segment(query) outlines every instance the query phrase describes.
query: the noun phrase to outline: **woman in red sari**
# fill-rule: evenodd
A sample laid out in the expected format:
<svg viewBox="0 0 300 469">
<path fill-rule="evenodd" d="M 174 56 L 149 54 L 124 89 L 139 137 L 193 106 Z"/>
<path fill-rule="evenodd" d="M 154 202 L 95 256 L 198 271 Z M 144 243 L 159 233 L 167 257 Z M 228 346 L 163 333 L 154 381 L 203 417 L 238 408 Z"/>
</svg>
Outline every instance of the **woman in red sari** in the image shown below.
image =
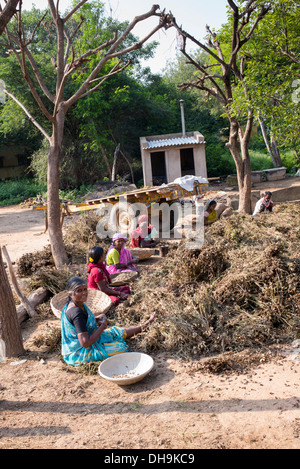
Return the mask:
<svg viewBox="0 0 300 469">
<path fill-rule="evenodd" d="M 158 233 L 153 225 L 148 225 L 148 215 L 141 215 L 138 220 L 138 225 L 136 229 L 132 231 L 130 235 L 131 237 L 131 241 L 130 248 L 152 248 L 156 246 L 157 242 L 152 238 L 158 236 Z"/>
<path fill-rule="evenodd" d="M 131 292 L 130 291 L 130 286 L 110 287 L 111 280 L 109 273 L 106 268 L 105 261 L 105 256 L 103 248 L 99 246 L 95 246 L 89 250 L 88 276 L 87 283 L 88 288 L 100 290 L 109 296 L 110 296 L 112 302 L 115 306 L 119 304 L 121 300 L 125 300 Z"/>
</svg>

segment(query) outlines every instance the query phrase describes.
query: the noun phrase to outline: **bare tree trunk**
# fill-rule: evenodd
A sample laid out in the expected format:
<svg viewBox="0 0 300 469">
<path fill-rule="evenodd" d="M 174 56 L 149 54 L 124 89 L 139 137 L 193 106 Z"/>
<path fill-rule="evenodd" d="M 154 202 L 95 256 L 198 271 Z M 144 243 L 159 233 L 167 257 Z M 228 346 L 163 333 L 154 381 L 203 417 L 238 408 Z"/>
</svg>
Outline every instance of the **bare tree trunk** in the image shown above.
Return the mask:
<svg viewBox="0 0 300 469">
<path fill-rule="evenodd" d="M 49 237 L 53 258 L 56 268 L 62 267 L 68 263 L 68 260 L 63 241 L 62 230 L 60 222 L 60 217 L 61 213 L 59 195 L 59 150 L 56 146 L 52 147 L 50 146 L 48 161 L 48 180 L 47 203 L 47 209 L 48 225 Z"/>
<path fill-rule="evenodd" d="M 63 240 L 62 229 L 60 221 L 61 219 L 61 214 L 59 194 L 59 163 L 64 123 L 64 114 L 62 108 L 58 113 L 56 122 L 53 126 L 53 133 L 50 142 L 50 146 L 48 158 L 48 172 L 47 179 L 48 183 L 47 202 L 48 229 L 51 248 L 53 258 L 56 268 L 62 267 L 64 265 L 68 264 L 68 259 Z"/>
<path fill-rule="evenodd" d="M 6 26 L 9 22 L 12 17 L 16 12 L 16 8 L 19 2 L 19 0 L 8 0 L 2 11 L 0 9 L 0 37 L 3 32 Z"/>
<path fill-rule="evenodd" d="M 109 176 L 109 177 L 112 181 L 112 173 L 109 162 L 108 158 L 101 143 L 99 144 L 102 155 L 105 161 Z"/>
<path fill-rule="evenodd" d="M 134 175 L 133 171 L 132 166 L 128 159 L 124 153 L 125 152 L 120 151 L 120 152 L 124 158 L 128 165 L 131 173 L 132 182 L 134 185 Z"/>
<path fill-rule="evenodd" d="M 115 181 L 116 173 L 115 175 L 116 171 L 116 165 L 119 152 L 120 148 L 120 144 L 118 144 L 116 148 L 114 153 L 114 157 L 112 171 L 112 181 Z"/>
<path fill-rule="evenodd" d="M 261 130 L 264 140 L 266 147 L 270 155 L 274 166 L 275 166 L 274 156 L 268 138 L 264 122 L 261 116 L 259 116 L 259 121 Z"/>
<path fill-rule="evenodd" d="M 295 152 L 298 164 L 300 164 L 300 157 L 299 153 L 297 149 L 294 149 L 294 153 Z"/>
<path fill-rule="evenodd" d="M 34 317 L 36 315 L 36 311 L 32 307 L 23 293 L 18 283 L 15 273 L 14 274 L 12 263 L 9 255 L 7 250 L 5 246 L 3 246 L 2 249 L 4 255 L 7 261 L 8 268 L 10 273 L 11 281 L 16 293 L 18 296 L 22 304 L 25 308 L 27 312 L 30 317 Z"/>
<path fill-rule="evenodd" d="M 281 159 L 276 140 L 272 136 L 271 139 L 271 145 L 269 142 L 264 122 L 261 116 L 259 116 L 260 127 L 261 129 L 265 144 L 268 151 L 271 157 L 272 161 L 274 167 L 281 167 L 282 165 Z"/>
<path fill-rule="evenodd" d="M 28 296 L 28 301 L 33 309 L 37 306 L 48 300 L 51 295 L 50 292 L 42 287 L 40 287 Z M 19 322 L 20 323 L 27 320 L 29 317 L 28 313 L 25 307 L 21 304 L 16 307 L 16 309 Z"/>
<path fill-rule="evenodd" d="M 244 213 L 251 214 L 252 210 L 251 203 L 251 165 L 249 156 L 248 151 L 248 147 L 243 141 L 241 144 L 242 159 L 242 163 L 240 173 L 238 176 L 239 182 L 239 206 L 238 211 Z"/>
<path fill-rule="evenodd" d="M 2 344 L 2 354 L 4 349 L 4 356 L 8 358 L 14 357 L 24 353 L 23 342 L 20 327 L 13 295 L 4 267 L 2 257 L 2 251 L 0 247 L 0 340 Z"/>
<path fill-rule="evenodd" d="M 274 166 L 277 167 L 281 167 L 282 165 L 282 163 L 276 139 L 272 136 L 271 137 L 271 142 L 272 152 L 274 156 Z"/>
<path fill-rule="evenodd" d="M 244 136 L 238 122 L 234 119 L 230 118 L 230 137 L 227 145 L 235 162 L 239 189 L 239 206 L 238 210 L 239 212 L 251 214 L 251 166 L 248 148 L 249 141 L 252 127 L 253 119 L 248 120 Z"/>
<path fill-rule="evenodd" d="M 245 131 L 243 136 L 240 128 L 240 140 L 242 163 L 242 175 L 243 179 L 242 184 L 242 188 L 240 194 L 239 208 L 239 212 L 251 214 L 252 210 L 251 203 L 251 187 L 252 183 L 251 178 L 251 165 L 249 151 L 249 145 L 253 124 L 253 118 L 252 113 L 250 110 L 248 113 L 248 117 Z"/>
</svg>

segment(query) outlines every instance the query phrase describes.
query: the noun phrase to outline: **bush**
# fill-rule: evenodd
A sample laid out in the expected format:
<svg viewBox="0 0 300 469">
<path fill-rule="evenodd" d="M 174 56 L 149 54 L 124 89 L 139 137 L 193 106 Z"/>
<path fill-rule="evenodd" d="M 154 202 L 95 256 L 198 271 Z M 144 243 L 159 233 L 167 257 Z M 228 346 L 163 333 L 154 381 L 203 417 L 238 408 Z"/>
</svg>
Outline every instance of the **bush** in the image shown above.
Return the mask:
<svg viewBox="0 0 300 469">
<path fill-rule="evenodd" d="M 41 147 L 36 151 L 32 154 L 29 169 L 34 175 L 39 184 L 46 184 L 47 182 L 47 158 L 49 150 L 49 145 L 46 139 L 44 139 L 44 140 Z"/>
<path fill-rule="evenodd" d="M 207 169 L 208 177 L 215 177 L 232 174 L 236 172 L 235 164 L 233 159 L 228 149 L 227 150 L 222 142 L 218 144 L 207 144 L 205 149 L 206 151 Z"/>
<path fill-rule="evenodd" d="M 251 165 L 252 172 L 253 171 L 259 171 L 267 169 L 273 168 L 273 164 L 270 155 L 267 154 L 263 152 L 255 150 L 249 150 Z"/>
<path fill-rule="evenodd" d="M 252 171 L 256 171 L 268 169 L 273 168 L 273 163 L 270 155 L 260 151 L 254 150 L 250 150 L 249 153 L 250 153 L 251 167 Z M 291 151 L 287 152 L 280 152 L 281 157 L 282 165 L 287 168 L 287 173 L 293 172 L 293 168 L 299 167 L 299 163 L 297 159 L 296 154 Z"/>
<path fill-rule="evenodd" d="M 37 195 L 45 190 L 45 186 L 41 183 L 37 183 L 34 179 L 24 178 L 14 180 L 10 179 L 6 180 L 0 182 L 0 206 L 10 205 L 14 205 L 19 203 L 30 197 L 36 197 Z"/>
<path fill-rule="evenodd" d="M 289 152 L 287 152 L 281 156 L 282 161 L 282 165 L 286 167 L 287 169 L 287 173 L 291 173 L 295 172 L 295 168 L 299 168 L 300 166 L 299 161 L 297 158 L 296 154 L 291 151 Z"/>
</svg>

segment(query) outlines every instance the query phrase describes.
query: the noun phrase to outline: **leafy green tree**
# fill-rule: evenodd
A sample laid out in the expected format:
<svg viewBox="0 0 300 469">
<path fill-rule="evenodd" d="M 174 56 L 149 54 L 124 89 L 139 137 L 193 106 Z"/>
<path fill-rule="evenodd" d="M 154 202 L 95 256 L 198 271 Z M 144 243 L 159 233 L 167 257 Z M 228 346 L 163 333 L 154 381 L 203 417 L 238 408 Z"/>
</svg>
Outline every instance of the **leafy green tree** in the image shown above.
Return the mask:
<svg viewBox="0 0 300 469">
<path fill-rule="evenodd" d="M 247 62 L 247 74 L 245 80 L 248 91 L 251 96 L 251 101 L 257 119 L 265 132 L 265 140 L 272 158 L 274 166 L 281 166 L 281 161 L 276 154 L 276 141 L 284 150 L 293 149 L 299 157 L 300 147 L 300 113 L 298 93 L 300 89 L 299 70 L 300 57 L 299 44 L 300 29 L 299 14 L 299 1 L 291 0 L 277 0 L 272 3 L 272 9 L 260 23 L 257 28 L 257 33 L 245 48 L 244 55 Z"/>
<path fill-rule="evenodd" d="M 7 30 L 6 40 L 1 46 L 12 52 L 22 71 L 23 77 L 46 122 L 44 126 L 39 122 L 38 117 L 34 117 L 22 102 L 22 96 L 18 91 L 14 94 L 7 89 L 3 91 L 20 106 L 31 121 L 49 142 L 48 167 L 47 180 L 48 184 L 47 199 L 49 237 L 55 265 L 59 267 L 67 262 L 67 257 L 63 242 L 60 220 L 59 181 L 59 169 L 66 114 L 70 108 L 79 100 L 99 90 L 103 83 L 113 76 L 120 73 L 130 64 L 129 60 L 124 62 L 123 58 L 127 59 L 133 51 L 141 49 L 145 43 L 160 29 L 166 26 L 169 22 L 169 15 L 158 11 L 159 7 L 155 4 L 149 12 L 136 17 L 122 31 L 115 31 L 103 40 L 102 34 L 93 41 L 88 49 L 80 48 L 77 43 L 75 48 L 75 38 L 83 37 L 82 28 L 84 21 L 84 16 L 78 15 L 78 11 L 88 0 L 76 1 L 69 11 L 62 15 L 59 10 L 59 2 L 55 4 L 53 0 L 48 0 L 49 8 L 36 24 L 32 30 L 28 30 L 22 19 L 21 7 L 14 25 Z M 53 50 L 55 54 L 51 59 L 52 71 L 51 78 L 48 82 L 48 76 L 39 65 L 38 60 L 42 60 L 41 53 L 35 40 L 37 31 L 43 27 L 48 35 L 48 43 L 54 43 Z M 127 39 L 136 25 L 151 17 L 159 18 L 158 25 L 141 39 L 128 44 Z M 81 78 L 74 92 L 69 94 L 71 88 L 66 87 L 68 82 L 75 83 L 77 78 L 84 76 L 84 82 Z M 86 65 L 92 63 L 92 71 L 86 70 Z"/>
<path fill-rule="evenodd" d="M 186 117 L 187 125 L 191 131 L 198 130 L 204 135 L 206 143 L 206 159 L 208 176 L 211 177 L 230 174 L 235 171 L 235 166 L 229 150 L 224 146 L 224 142 L 228 137 L 228 121 L 223 115 L 223 109 L 220 103 L 209 94 L 199 93 L 199 89 L 191 87 L 184 92 L 180 92 L 187 108 Z M 186 63 L 186 59 L 183 54 L 178 54 L 174 60 L 168 62 L 164 70 L 164 76 L 166 81 L 175 88 L 179 83 L 183 83 L 197 78 L 197 70 L 192 64 Z M 203 51 L 194 51 L 193 56 L 197 61 L 209 64 L 209 58 L 207 53 Z"/>
<path fill-rule="evenodd" d="M 181 41 L 180 50 L 189 62 L 195 69 L 195 74 L 187 81 L 180 85 L 181 89 L 193 88 L 214 97 L 222 106 L 229 121 L 229 139 L 227 144 L 235 163 L 239 188 L 239 212 L 251 213 L 251 168 L 249 152 L 249 144 L 254 118 L 253 109 L 245 82 L 246 70 L 246 63 L 243 53 L 245 46 L 251 39 L 255 33 L 258 25 L 271 9 L 271 2 L 250 0 L 234 2 L 233 0 L 228 0 L 228 23 L 217 33 L 207 26 L 207 43 L 201 42 L 180 27 L 174 18 L 172 24 L 176 29 Z M 210 62 L 199 60 L 188 51 L 187 44 L 190 40 L 194 46 L 206 52 Z M 244 95 L 244 99 L 240 101 L 240 106 L 235 105 L 238 94 L 236 90 Z"/>
</svg>

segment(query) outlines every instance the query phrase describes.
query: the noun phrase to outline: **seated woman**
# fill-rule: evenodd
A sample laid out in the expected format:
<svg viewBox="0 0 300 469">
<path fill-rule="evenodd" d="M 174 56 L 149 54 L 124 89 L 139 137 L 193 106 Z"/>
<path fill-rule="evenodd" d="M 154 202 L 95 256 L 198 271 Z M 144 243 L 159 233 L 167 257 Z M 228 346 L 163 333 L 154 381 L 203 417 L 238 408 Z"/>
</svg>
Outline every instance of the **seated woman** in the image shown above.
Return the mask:
<svg viewBox="0 0 300 469">
<path fill-rule="evenodd" d="M 128 239 L 120 233 L 116 233 L 112 239 L 112 244 L 109 249 L 106 258 L 107 272 L 108 270 L 109 274 L 120 273 L 128 271 L 137 271 L 135 264 L 139 259 L 132 256 L 129 250 L 125 248 L 125 244 Z"/>
<path fill-rule="evenodd" d="M 209 225 L 216 221 L 218 217 L 218 215 L 215 209 L 217 204 L 215 200 L 210 200 L 207 204 L 205 208 L 204 215 L 204 225 Z"/>
<path fill-rule="evenodd" d="M 79 365 L 85 363 L 104 360 L 110 356 L 128 351 L 128 346 L 125 340 L 141 332 L 155 319 L 156 313 L 153 313 L 145 323 L 138 326 L 133 326 L 126 328 L 122 328 L 115 326 L 111 328 L 107 328 L 107 320 L 104 314 L 99 316 L 100 325 L 97 325 L 96 317 L 89 308 L 85 304 L 88 294 L 87 285 L 83 278 L 79 277 L 74 277 L 69 280 L 68 285 L 69 300 L 63 309 L 61 317 L 62 347 L 62 355 L 65 362 L 70 365 Z"/>
<path fill-rule="evenodd" d="M 114 306 L 118 305 L 121 300 L 126 300 L 130 292 L 130 286 L 123 286 L 111 288 L 110 285 L 111 281 L 109 273 L 106 268 L 105 263 L 105 256 L 103 248 L 99 246 L 95 246 L 89 250 L 89 254 L 88 275 L 87 284 L 88 288 L 100 290 L 110 296 L 112 302 Z"/>
<path fill-rule="evenodd" d="M 154 226 L 148 224 L 148 215 L 141 215 L 138 220 L 138 225 L 136 229 L 131 232 L 131 239 L 130 248 L 151 248 L 155 247 L 158 243 L 153 239 L 158 237 L 158 233 Z"/>
</svg>

